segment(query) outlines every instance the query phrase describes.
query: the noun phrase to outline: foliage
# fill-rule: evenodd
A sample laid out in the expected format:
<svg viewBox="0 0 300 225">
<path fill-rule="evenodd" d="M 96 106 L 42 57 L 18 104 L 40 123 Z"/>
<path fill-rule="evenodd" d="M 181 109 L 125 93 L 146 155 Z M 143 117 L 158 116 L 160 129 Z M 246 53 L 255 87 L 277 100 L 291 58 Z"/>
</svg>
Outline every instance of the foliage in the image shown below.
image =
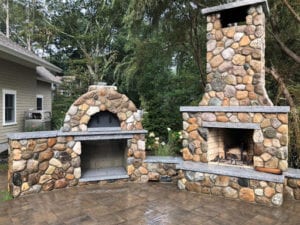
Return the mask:
<svg viewBox="0 0 300 225">
<path fill-rule="evenodd" d="M 53 115 L 52 118 L 51 123 L 52 121 L 52 129 L 58 130 L 63 126 L 63 122 L 65 117 L 65 115 L 69 108 L 72 104 L 74 101 L 76 97 L 74 96 L 67 96 L 58 94 L 54 97 L 53 101 L 52 114 Z"/>
<path fill-rule="evenodd" d="M 160 137 L 156 137 L 154 132 L 150 132 L 147 138 L 147 150 L 152 151 L 152 153 L 158 156 L 175 156 L 180 154 L 181 146 L 181 141 L 182 139 L 181 132 L 174 131 L 167 127 L 168 137 L 165 141 L 161 138 Z"/>
<path fill-rule="evenodd" d="M 201 8 L 222 4 L 229 0 L 215 0 L 211 1 L 197 0 L 180 0 L 176 1 L 162 0 L 131 0 L 127 1 L 115 0 L 110 1 L 104 0 L 95 1 L 89 0 L 44 1 L 40 0 L 10 0 L 10 24 L 11 38 L 23 46 L 40 53 L 53 63 L 64 69 L 64 75 L 76 78 L 71 82 L 65 82 L 58 93 L 54 98 L 53 107 L 53 127 L 58 130 L 61 126 L 64 118 L 64 114 L 75 99 L 87 90 L 87 86 L 101 80 L 118 86 L 120 92 L 125 93 L 137 106 L 145 111 L 143 124 L 146 129 L 153 131 L 163 140 L 168 140 L 168 131 L 164 128 L 169 127 L 173 130 L 181 130 L 182 126 L 179 105 L 198 105 L 204 90 L 206 75 L 205 67 L 206 23 L 205 17 L 201 15 Z M 286 47 L 297 55 L 300 51 L 299 39 L 300 35 L 299 23 L 296 16 L 291 13 L 286 4 L 287 1 L 299 17 L 300 12 L 298 0 L 268 0 L 271 15 L 267 17 L 266 51 L 266 67 L 274 66 L 282 78 L 293 98 L 295 105 L 300 106 L 300 65 L 287 55 L 276 39 L 277 36 Z M 286 105 L 287 101 L 277 83 L 271 76 L 266 76 L 267 89 L 272 100 L 277 105 Z M 290 147 L 300 154 L 299 142 L 293 130 L 290 135 Z M 5 32 L 5 7 L 2 7 L 0 15 L 0 30 Z M 0 0 L 2 6 L 6 5 L 6 0 Z M 293 127 L 297 125 L 292 122 Z"/>
<path fill-rule="evenodd" d="M 1 163 L 0 161 L 0 172 L 4 172 L 2 171 L 6 172 L 8 169 L 8 164 L 6 163 Z"/>
<path fill-rule="evenodd" d="M 13 198 L 13 197 L 8 191 L 4 191 L 0 190 L 0 202 L 9 201 L 7 200 L 12 200 Z"/>
</svg>

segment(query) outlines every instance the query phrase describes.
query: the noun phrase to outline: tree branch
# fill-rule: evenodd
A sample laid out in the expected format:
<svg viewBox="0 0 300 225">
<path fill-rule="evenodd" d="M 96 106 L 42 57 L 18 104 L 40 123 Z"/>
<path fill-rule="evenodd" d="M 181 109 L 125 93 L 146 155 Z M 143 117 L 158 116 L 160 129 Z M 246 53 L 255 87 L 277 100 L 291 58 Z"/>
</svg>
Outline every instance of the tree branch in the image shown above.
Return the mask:
<svg viewBox="0 0 300 225">
<path fill-rule="evenodd" d="M 283 2 L 287 7 L 291 13 L 297 21 L 299 24 L 300 22 L 300 17 L 296 12 L 287 1 L 288 0 L 282 0 Z"/>
<path fill-rule="evenodd" d="M 266 67 L 265 69 L 266 73 L 270 74 L 278 83 L 280 88 L 288 103 L 291 108 L 291 109 L 290 113 L 292 122 L 290 126 L 291 126 L 295 136 L 295 141 L 297 148 L 300 148 L 300 130 L 299 128 L 300 122 L 298 113 L 297 108 L 293 99 L 283 79 L 273 67 L 269 68 Z"/>
<path fill-rule="evenodd" d="M 300 64 L 300 57 L 286 46 L 281 40 L 278 35 L 273 33 L 268 27 L 267 29 L 272 35 L 279 45 L 282 50 L 290 57 L 295 61 Z"/>
</svg>

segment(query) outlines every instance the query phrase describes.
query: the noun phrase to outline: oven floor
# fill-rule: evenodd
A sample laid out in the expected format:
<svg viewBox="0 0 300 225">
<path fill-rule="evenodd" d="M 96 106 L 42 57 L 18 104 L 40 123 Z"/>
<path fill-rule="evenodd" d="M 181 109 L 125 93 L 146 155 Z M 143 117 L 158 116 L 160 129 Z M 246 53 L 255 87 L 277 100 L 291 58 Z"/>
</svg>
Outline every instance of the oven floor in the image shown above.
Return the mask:
<svg viewBox="0 0 300 225">
<path fill-rule="evenodd" d="M 126 168 L 120 167 L 108 167 L 110 168 L 92 169 L 82 170 L 82 175 L 78 182 L 81 182 L 96 181 L 107 180 L 124 179 L 129 178 L 125 169 Z"/>
</svg>

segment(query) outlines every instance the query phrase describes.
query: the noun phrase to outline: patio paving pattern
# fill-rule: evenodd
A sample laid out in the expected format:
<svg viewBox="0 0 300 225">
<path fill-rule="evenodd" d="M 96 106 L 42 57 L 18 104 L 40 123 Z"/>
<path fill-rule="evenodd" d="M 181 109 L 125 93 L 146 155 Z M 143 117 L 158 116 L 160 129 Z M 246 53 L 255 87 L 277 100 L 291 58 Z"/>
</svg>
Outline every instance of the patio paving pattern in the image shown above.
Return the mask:
<svg viewBox="0 0 300 225">
<path fill-rule="evenodd" d="M 70 224 L 75 225 L 79 224 L 90 225 L 99 224 L 103 225 L 118 224 L 122 225 L 129 224 L 139 225 L 146 224 L 152 225 L 171 224 L 190 225 L 194 224 L 217 225 L 231 225 L 235 224 L 248 225 L 266 225 L 270 224 L 275 225 L 283 224 L 288 225 L 295 225 L 300 224 L 300 201 L 286 201 L 282 207 L 274 208 L 251 204 L 239 201 L 226 199 L 207 195 L 178 190 L 175 184 L 167 183 L 148 183 L 144 184 L 128 183 L 111 183 L 102 185 L 94 184 L 86 185 L 60 190 L 26 196 L 0 203 L 0 225 L 66 225 Z M 1 175 L 2 180 L 6 177 Z"/>
</svg>

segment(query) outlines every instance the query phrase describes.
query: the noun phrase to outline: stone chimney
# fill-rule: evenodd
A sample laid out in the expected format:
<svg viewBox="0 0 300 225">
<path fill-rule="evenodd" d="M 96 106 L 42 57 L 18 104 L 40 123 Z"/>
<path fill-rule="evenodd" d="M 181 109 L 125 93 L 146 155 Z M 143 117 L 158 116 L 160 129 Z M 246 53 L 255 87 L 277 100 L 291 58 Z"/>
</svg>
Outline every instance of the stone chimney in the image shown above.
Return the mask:
<svg viewBox="0 0 300 225">
<path fill-rule="evenodd" d="M 203 8 L 202 13 L 207 16 L 207 80 L 206 91 L 199 105 L 206 106 L 242 106 L 265 105 L 273 105 L 269 98 L 265 89 L 265 13 L 268 13 L 268 6 L 266 0 L 244 0 L 204 9 Z"/>
</svg>

